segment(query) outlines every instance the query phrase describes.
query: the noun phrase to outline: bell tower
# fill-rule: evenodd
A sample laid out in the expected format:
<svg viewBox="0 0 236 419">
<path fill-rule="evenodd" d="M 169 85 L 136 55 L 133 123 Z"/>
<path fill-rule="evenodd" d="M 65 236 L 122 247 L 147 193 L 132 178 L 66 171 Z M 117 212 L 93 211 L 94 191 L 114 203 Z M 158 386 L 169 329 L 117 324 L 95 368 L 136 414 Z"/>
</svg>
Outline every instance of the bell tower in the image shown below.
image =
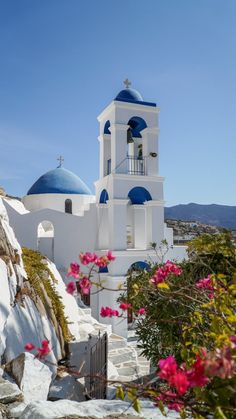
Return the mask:
<svg viewBox="0 0 236 419">
<path fill-rule="evenodd" d="M 159 176 L 159 164 L 158 141 L 159 130 L 158 121 L 159 108 L 153 103 L 144 101 L 140 93 L 136 90 L 130 88 L 130 83 L 126 78 L 124 82 L 126 86 L 99 116 L 100 134 L 98 138 L 100 143 L 100 177 L 96 184 L 96 200 L 98 204 L 98 216 L 100 224 L 98 248 L 103 249 L 119 250 L 136 249 L 149 249 L 152 242 L 160 244 L 164 237 L 164 214 L 163 191 L 163 178 Z"/>
<path fill-rule="evenodd" d="M 117 301 L 120 287 L 126 286 L 126 279 L 127 271 L 133 266 L 139 263 L 143 266 L 148 259 L 156 260 L 156 255 L 151 243 L 156 243 L 158 247 L 164 238 L 167 230 L 164 223 L 163 179 L 159 174 L 159 157 L 158 144 L 159 128 L 158 119 L 159 109 L 155 103 L 145 101 L 139 92 L 130 87 L 130 82 L 126 79 L 125 86 L 99 116 L 100 134 L 98 138 L 100 145 L 100 171 L 99 180 L 95 182 L 96 190 L 98 233 L 96 251 L 101 255 L 110 248 L 116 258 L 108 267 L 108 271 L 100 273 L 100 279 L 106 288 L 99 292 L 95 292 L 92 301 L 92 314 L 102 322 L 112 323 L 114 332 L 126 337 L 127 331 L 127 321 L 114 318 L 108 320 L 99 317 L 101 306 L 108 306 L 119 309 Z"/>
</svg>

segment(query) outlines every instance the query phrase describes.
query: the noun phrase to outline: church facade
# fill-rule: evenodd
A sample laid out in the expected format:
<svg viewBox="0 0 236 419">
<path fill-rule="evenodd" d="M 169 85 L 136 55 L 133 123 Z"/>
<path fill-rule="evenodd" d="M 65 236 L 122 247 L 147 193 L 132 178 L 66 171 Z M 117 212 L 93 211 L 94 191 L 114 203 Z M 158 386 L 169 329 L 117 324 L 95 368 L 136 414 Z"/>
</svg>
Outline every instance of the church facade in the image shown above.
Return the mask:
<svg viewBox="0 0 236 419">
<path fill-rule="evenodd" d="M 91 295 L 91 306 L 93 316 L 102 322 L 112 323 L 114 333 L 125 336 L 127 332 L 127 322 L 116 318 L 108 319 L 100 318 L 100 306 L 107 306 L 117 308 L 118 289 L 126 282 L 126 275 L 129 268 L 135 265 L 144 266 L 146 260 L 157 261 L 157 257 L 181 261 L 186 255 L 186 248 L 182 246 L 173 246 L 173 230 L 165 226 L 164 219 L 163 178 L 159 173 L 159 149 L 158 145 L 159 129 L 158 117 L 160 109 L 153 103 L 144 101 L 139 92 L 127 86 L 115 98 L 98 117 L 100 152 L 99 178 L 95 183 L 95 197 L 86 185 L 78 176 L 61 166 L 48 172 L 39 178 L 29 190 L 26 196 L 22 198 L 22 203 L 15 204 L 12 200 L 5 200 L 11 224 L 21 245 L 37 250 L 49 257 L 65 277 L 70 262 L 78 259 L 78 253 L 88 251 L 103 255 L 110 249 L 117 259 L 109 265 L 108 270 L 99 273 L 100 279 L 107 289 Z M 154 242 L 157 250 L 152 249 Z"/>
</svg>

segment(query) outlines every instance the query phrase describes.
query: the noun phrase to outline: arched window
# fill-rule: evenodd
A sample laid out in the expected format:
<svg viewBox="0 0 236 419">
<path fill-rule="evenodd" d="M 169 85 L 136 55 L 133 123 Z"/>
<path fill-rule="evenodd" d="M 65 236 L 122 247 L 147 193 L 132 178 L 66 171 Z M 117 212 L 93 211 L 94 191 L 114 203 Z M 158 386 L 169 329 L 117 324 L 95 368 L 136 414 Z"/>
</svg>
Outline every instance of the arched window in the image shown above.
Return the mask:
<svg viewBox="0 0 236 419">
<path fill-rule="evenodd" d="M 109 196 L 107 191 L 105 190 L 107 189 L 103 189 L 100 195 L 99 203 L 104 204 L 106 204 L 109 199 Z"/>
<path fill-rule="evenodd" d="M 72 200 L 70 199 L 66 199 L 65 202 L 65 213 L 72 214 Z"/>
<path fill-rule="evenodd" d="M 133 187 L 135 188 L 131 189 L 128 195 L 129 198 L 131 202 L 131 204 L 144 204 L 144 202 L 152 200 L 152 198 L 150 194 L 145 188 L 141 187 Z"/>
<path fill-rule="evenodd" d="M 110 122 L 111 121 L 107 120 L 104 126 L 104 134 L 109 134 L 110 135 L 111 134 L 109 129 L 110 127 Z"/>
</svg>

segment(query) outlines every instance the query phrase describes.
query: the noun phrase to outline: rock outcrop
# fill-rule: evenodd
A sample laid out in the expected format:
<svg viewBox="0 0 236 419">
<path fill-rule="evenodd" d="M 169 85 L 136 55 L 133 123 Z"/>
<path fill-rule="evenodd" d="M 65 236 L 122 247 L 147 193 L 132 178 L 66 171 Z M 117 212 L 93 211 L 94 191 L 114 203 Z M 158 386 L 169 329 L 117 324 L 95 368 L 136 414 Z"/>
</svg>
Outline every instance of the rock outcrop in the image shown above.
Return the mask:
<svg viewBox="0 0 236 419">
<path fill-rule="evenodd" d="M 29 403 L 29 402 L 41 400 L 47 400 L 52 377 L 52 373 L 48 366 L 38 360 L 35 356 L 30 353 L 22 353 L 8 364 L 5 367 L 5 371 L 7 371 L 14 379 L 22 392 L 24 396 L 24 401 Z M 1 389 L 0 394 L 1 396 Z"/>
<path fill-rule="evenodd" d="M 128 402 L 117 400 L 93 400 L 86 402 L 79 403 L 67 400 L 61 400 L 56 402 L 35 402 L 28 405 L 20 417 L 20 419 L 67 419 L 71 418 L 102 419 L 100 418 L 113 419 L 117 418 L 122 419 L 137 419 L 141 418 L 150 419 L 159 419 L 164 418 L 159 410 L 152 402 L 146 401 L 141 402 L 141 414 L 137 413 L 131 406 L 132 405 Z M 170 413 L 167 418 L 176 418 L 179 416 L 175 413 Z"/>
<path fill-rule="evenodd" d="M 0 197 L 0 272 L 1 284 L 0 307 L 0 360 L 1 364 L 9 362 L 24 351 L 24 345 L 28 342 L 33 342 L 36 346 L 40 346 L 42 340 L 48 339 L 52 349 L 48 357 L 51 365 L 56 364 L 58 360 L 65 356 L 65 340 L 79 339 L 78 316 L 78 308 L 75 299 L 66 292 L 64 283 L 54 264 L 35 252 L 31 251 L 25 252 L 23 264 L 22 250 L 8 222 L 7 214 L 2 200 Z M 38 270 L 39 259 L 44 269 Z M 66 324 L 68 319 L 71 324 Z"/>
</svg>

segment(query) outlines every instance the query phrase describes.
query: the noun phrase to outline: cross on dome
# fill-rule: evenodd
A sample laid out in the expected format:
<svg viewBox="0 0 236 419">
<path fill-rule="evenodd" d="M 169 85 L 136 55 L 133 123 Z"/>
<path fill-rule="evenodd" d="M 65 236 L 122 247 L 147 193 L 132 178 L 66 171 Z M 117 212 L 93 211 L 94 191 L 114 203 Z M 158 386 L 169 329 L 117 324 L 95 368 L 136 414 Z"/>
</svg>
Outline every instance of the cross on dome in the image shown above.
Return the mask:
<svg viewBox="0 0 236 419">
<path fill-rule="evenodd" d="M 64 160 L 63 156 L 60 155 L 57 159 L 59 162 L 58 168 L 61 168 L 64 161 Z"/>
<path fill-rule="evenodd" d="M 132 84 L 131 83 L 128 79 L 127 77 L 123 82 L 125 84 L 126 88 L 130 88 L 128 87 Z"/>
</svg>

